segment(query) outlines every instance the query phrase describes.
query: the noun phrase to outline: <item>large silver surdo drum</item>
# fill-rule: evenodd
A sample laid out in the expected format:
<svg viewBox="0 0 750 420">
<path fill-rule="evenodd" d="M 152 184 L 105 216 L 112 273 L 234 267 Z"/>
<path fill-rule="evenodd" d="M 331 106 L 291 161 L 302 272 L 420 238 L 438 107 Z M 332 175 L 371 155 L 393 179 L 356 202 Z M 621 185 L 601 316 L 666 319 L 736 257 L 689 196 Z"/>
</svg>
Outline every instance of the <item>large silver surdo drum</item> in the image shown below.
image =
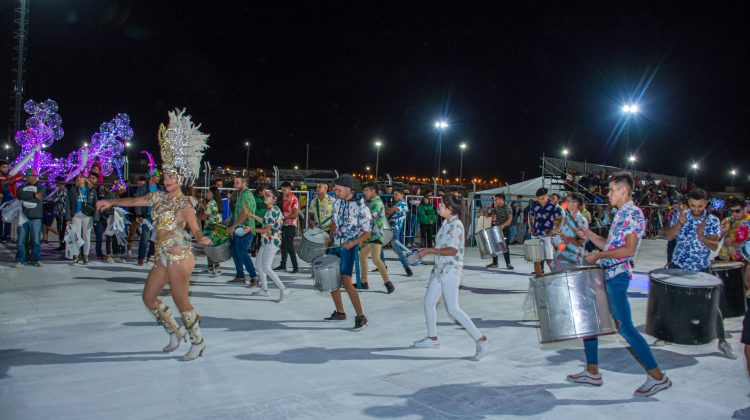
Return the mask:
<svg viewBox="0 0 750 420">
<path fill-rule="evenodd" d="M 482 230 L 478 232 L 476 237 L 480 252 L 480 255 L 482 259 L 498 256 L 507 251 L 507 246 L 502 229 L 498 226 L 494 226 L 487 229 Z"/>
<path fill-rule="evenodd" d="M 606 291 L 604 271 L 599 267 L 587 266 L 530 279 L 531 285 L 534 292 L 534 302 L 540 326 L 540 342 L 545 343 L 610 334 L 616 333 L 616 327 L 611 315 Z"/>
<path fill-rule="evenodd" d="M 328 235 L 325 231 L 319 228 L 310 228 L 303 231 L 302 240 L 297 250 L 297 253 L 302 260 L 308 263 L 310 263 L 318 257 L 326 253 L 325 239 Z"/>
<path fill-rule="evenodd" d="M 312 268 L 314 280 L 314 289 L 320 292 L 331 292 L 341 288 L 342 286 L 340 271 L 340 260 L 338 256 L 326 254 L 316 258 L 312 263 Z"/>
<path fill-rule="evenodd" d="M 534 238 L 524 241 L 524 254 L 527 261 L 533 262 L 537 262 L 545 260 L 550 260 L 554 258 L 554 249 L 551 237 L 542 237 L 538 238 Z"/>
</svg>

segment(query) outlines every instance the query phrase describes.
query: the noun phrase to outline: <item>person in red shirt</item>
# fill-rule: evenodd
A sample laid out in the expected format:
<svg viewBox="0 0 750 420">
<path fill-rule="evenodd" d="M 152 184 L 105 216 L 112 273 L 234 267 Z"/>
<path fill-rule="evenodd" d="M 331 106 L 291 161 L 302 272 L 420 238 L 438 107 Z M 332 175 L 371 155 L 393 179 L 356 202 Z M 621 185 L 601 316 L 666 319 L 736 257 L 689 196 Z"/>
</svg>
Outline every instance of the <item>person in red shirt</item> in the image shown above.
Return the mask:
<svg viewBox="0 0 750 420">
<path fill-rule="evenodd" d="M 282 207 L 283 223 L 282 232 L 281 255 L 280 265 L 273 270 L 278 271 L 286 271 L 287 254 L 290 257 L 293 269 L 292 273 L 299 273 L 297 258 L 294 247 L 294 239 L 296 234 L 299 211 L 299 203 L 297 198 L 292 192 L 291 183 L 285 182 L 281 184 L 281 189 L 283 198 Z"/>
</svg>

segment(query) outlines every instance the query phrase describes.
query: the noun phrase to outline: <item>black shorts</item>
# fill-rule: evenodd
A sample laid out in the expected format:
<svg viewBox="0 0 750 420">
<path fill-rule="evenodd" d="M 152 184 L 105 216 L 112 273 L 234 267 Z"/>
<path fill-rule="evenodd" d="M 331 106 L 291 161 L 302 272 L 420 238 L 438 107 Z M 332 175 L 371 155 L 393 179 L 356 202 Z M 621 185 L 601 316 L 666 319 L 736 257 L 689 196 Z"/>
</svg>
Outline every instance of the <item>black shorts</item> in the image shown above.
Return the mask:
<svg viewBox="0 0 750 420">
<path fill-rule="evenodd" d="M 54 226 L 55 222 L 55 216 L 54 212 L 46 212 L 46 210 L 43 214 L 42 223 L 47 226 L 50 227 Z"/>
<path fill-rule="evenodd" d="M 750 310 L 747 310 L 743 319 L 743 324 L 740 342 L 746 345 L 750 345 Z"/>
</svg>

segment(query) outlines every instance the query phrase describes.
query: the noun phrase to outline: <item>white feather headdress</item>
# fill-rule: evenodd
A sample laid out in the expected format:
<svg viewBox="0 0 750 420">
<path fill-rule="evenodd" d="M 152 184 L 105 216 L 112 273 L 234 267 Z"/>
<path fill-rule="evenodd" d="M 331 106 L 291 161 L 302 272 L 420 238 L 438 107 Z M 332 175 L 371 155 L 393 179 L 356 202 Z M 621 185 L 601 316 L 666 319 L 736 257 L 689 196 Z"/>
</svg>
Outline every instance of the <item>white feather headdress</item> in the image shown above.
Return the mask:
<svg viewBox="0 0 750 420">
<path fill-rule="evenodd" d="M 160 125 L 158 138 L 161 150 L 163 172 L 173 172 L 185 177 L 185 185 L 190 185 L 198 178 L 200 171 L 200 163 L 205 152 L 208 147 L 207 142 L 209 135 L 203 133 L 199 130 L 200 124 L 194 125 L 189 115 L 185 115 L 185 108 L 169 112 L 169 126 Z"/>
</svg>

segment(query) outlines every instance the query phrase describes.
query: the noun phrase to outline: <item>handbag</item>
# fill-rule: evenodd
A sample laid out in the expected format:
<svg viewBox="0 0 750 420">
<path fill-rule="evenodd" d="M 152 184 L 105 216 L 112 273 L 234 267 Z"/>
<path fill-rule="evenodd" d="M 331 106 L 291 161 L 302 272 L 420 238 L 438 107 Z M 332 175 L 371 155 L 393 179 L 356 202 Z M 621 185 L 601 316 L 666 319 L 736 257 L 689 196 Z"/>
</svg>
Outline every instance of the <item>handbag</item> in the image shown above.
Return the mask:
<svg viewBox="0 0 750 420">
<path fill-rule="evenodd" d="M 86 216 L 87 216 L 91 217 L 95 215 L 96 211 L 95 207 L 92 206 L 86 203 L 84 203 L 81 208 L 81 212 Z"/>
</svg>

